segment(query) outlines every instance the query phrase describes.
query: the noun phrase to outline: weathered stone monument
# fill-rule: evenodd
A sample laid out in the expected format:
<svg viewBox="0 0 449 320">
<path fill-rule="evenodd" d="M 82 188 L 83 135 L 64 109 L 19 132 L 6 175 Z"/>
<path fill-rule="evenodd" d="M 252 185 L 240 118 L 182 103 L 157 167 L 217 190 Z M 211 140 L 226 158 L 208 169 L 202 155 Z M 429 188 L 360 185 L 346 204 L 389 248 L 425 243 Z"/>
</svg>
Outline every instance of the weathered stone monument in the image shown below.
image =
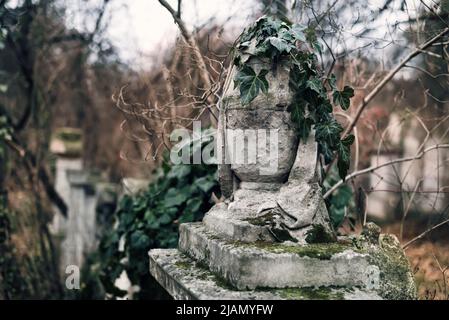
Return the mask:
<svg viewBox="0 0 449 320">
<path fill-rule="evenodd" d="M 150 272 L 165 289 L 176 299 L 415 299 L 414 280 L 407 260 L 395 236 L 381 234 L 377 226 L 368 223 L 362 235 L 350 237 L 338 237 L 331 224 L 319 183 L 318 162 L 318 149 L 314 134 L 310 134 L 306 141 L 299 141 L 287 107 L 293 98 L 289 85 L 289 69 L 281 66 L 274 70 L 266 60 L 251 57 L 246 61 L 258 75 L 263 68 L 270 70 L 265 76 L 270 85 L 265 95 L 259 95 L 248 104 L 243 105 L 238 89 L 233 87 L 229 81 L 225 86 L 224 95 L 221 106 L 217 137 L 221 160 L 226 160 L 230 153 L 247 161 L 220 161 L 219 168 L 220 185 L 226 200 L 215 205 L 205 216 L 201 223 L 180 224 L 179 249 L 155 249 L 150 251 Z M 236 132 L 246 137 L 239 142 L 235 141 Z M 232 69 L 228 79 L 235 79 L 236 70 Z"/>
<path fill-rule="evenodd" d="M 81 268 L 85 260 L 85 256 L 96 248 L 98 232 L 97 219 L 97 208 L 115 203 L 115 185 L 103 183 L 84 168 L 82 157 L 82 133 L 80 129 L 72 128 L 59 128 L 55 133 L 51 140 L 50 150 L 56 155 L 55 170 L 55 188 L 68 207 L 67 217 L 62 216 L 56 208 L 51 227 L 52 232 L 58 241 L 60 256 L 60 264 L 61 274 L 65 275 L 66 266 L 73 265 Z"/>
</svg>

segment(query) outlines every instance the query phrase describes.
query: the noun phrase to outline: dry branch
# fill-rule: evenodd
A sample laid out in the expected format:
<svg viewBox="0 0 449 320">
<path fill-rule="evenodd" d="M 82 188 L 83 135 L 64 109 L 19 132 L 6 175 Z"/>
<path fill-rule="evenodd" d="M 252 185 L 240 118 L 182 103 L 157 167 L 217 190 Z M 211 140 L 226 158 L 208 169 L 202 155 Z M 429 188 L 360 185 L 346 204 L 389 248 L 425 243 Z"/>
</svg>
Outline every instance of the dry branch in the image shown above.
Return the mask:
<svg viewBox="0 0 449 320">
<path fill-rule="evenodd" d="M 420 159 L 428 152 L 432 150 L 443 148 L 449 148 L 449 144 L 438 144 L 427 148 L 414 156 L 402 158 L 395 159 L 384 163 L 379 165 L 369 167 L 365 169 L 354 172 L 350 174 L 345 177 L 345 181 L 341 180 L 335 184 L 324 194 L 323 198 L 325 199 L 328 197 L 346 181 L 352 180 L 356 177 L 364 174 L 371 173 L 383 167 L 393 165 L 399 163 L 411 161 Z"/>
<path fill-rule="evenodd" d="M 210 78 L 204 58 L 201 52 L 197 42 L 190 32 L 188 30 L 184 22 L 181 18 L 180 12 L 176 11 L 164 0 L 159 0 L 162 6 L 166 8 L 172 16 L 175 22 L 178 26 L 180 30 L 182 36 L 185 41 L 190 47 L 193 51 L 196 61 L 198 65 L 200 77 L 206 87 L 206 92 L 209 92 L 212 88 L 212 82 Z M 213 96 L 208 94 L 206 100 L 210 105 L 214 105 Z M 216 125 L 216 117 L 210 109 L 209 111 L 211 114 L 211 122 Z"/>
</svg>

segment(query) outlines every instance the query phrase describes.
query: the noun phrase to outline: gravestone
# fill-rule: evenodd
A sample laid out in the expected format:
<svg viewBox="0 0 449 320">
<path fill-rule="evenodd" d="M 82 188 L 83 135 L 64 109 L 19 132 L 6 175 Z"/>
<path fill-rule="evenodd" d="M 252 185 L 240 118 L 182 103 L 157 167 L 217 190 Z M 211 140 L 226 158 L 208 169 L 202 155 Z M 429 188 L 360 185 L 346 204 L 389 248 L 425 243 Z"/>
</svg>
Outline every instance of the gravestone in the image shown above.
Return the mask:
<svg viewBox="0 0 449 320">
<path fill-rule="evenodd" d="M 408 262 L 396 238 L 391 235 L 383 235 L 375 224 L 368 224 L 361 236 L 338 237 L 331 224 L 319 183 L 318 160 L 318 151 L 313 132 L 306 141 L 299 142 L 287 107 L 293 98 L 289 86 L 289 69 L 281 65 L 274 71 L 267 62 L 256 58 L 251 58 L 247 61 L 258 75 L 261 68 L 272 70 L 265 76 L 270 84 L 267 94 L 259 95 L 247 105 L 242 105 L 238 89 L 233 87 L 230 80 L 226 83 L 221 104 L 217 136 L 220 184 L 225 201 L 217 204 L 206 214 L 202 222 L 180 224 L 179 249 L 154 249 L 149 252 L 149 269 L 154 278 L 176 299 L 412 299 L 416 296 L 413 276 Z M 234 79 L 235 70 L 231 69 L 228 79 Z"/>
<path fill-rule="evenodd" d="M 50 149 L 56 156 L 55 169 L 55 189 L 67 205 L 67 217 L 62 216 L 56 207 L 50 228 L 56 240 L 60 254 L 60 272 L 64 277 L 67 266 L 74 265 L 81 268 L 87 255 L 96 248 L 99 229 L 97 212 L 105 208 L 109 213 L 115 209 L 115 202 L 116 186 L 109 183 L 102 183 L 99 178 L 83 167 L 82 152 L 83 147 L 81 130 L 74 128 L 58 128 L 52 138 Z M 112 210 L 107 208 L 112 206 Z"/>
</svg>

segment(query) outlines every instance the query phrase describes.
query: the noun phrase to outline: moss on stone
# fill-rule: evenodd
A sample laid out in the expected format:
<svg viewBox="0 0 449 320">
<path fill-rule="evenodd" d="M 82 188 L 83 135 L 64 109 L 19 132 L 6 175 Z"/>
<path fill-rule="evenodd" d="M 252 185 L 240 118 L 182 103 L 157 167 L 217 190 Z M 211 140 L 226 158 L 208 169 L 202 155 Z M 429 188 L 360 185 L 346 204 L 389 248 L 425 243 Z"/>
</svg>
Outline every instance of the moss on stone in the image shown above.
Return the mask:
<svg viewBox="0 0 449 320">
<path fill-rule="evenodd" d="M 314 287 L 292 288 L 275 289 L 269 288 L 258 288 L 258 290 L 263 291 L 269 291 L 279 295 L 281 298 L 289 300 L 344 300 L 344 292 L 350 290 L 346 288 L 341 288 L 333 286 L 326 287 L 322 287 Z"/>
<path fill-rule="evenodd" d="M 275 243 L 263 242 L 259 241 L 251 244 L 243 243 L 233 243 L 234 246 L 244 246 L 253 247 L 271 252 L 272 253 L 291 253 L 296 254 L 300 256 L 313 258 L 323 260 L 330 260 L 333 255 L 349 250 L 360 252 L 361 251 L 349 244 L 335 243 L 322 243 L 303 245 L 287 245 L 280 243 Z"/>
<path fill-rule="evenodd" d="M 401 247 L 399 242 L 395 236 L 385 234 L 380 236 L 379 241 L 379 246 L 374 247 L 377 249 L 371 251 L 369 256 L 372 263 L 378 266 L 380 270 L 380 287 L 378 291 L 383 298 L 391 300 L 399 300 L 416 299 L 416 289 L 413 275 L 411 271 L 410 265 Z"/>
<path fill-rule="evenodd" d="M 251 224 L 257 226 L 264 226 L 269 225 L 272 223 L 274 215 L 272 211 L 269 212 L 263 215 L 252 218 L 245 219 L 244 221 L 246 221 Z"/>
<path fill-rule="evenodd" d="M 186 261 L 176 261 L 175 264 L 175 266 L 181 269 L 183 269 L 187 270 L 191 268 L 192 266 L 192 264 Z"/>
</svg>

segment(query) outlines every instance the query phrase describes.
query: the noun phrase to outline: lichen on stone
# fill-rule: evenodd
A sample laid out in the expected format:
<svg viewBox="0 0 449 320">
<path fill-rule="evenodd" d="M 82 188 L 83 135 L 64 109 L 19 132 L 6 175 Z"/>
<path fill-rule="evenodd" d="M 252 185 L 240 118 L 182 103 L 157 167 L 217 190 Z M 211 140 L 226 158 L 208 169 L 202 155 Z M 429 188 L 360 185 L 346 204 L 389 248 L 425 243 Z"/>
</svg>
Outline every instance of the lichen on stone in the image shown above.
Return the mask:
<svg viewBox="0 0 449 320">
<path fill-rule="evenodd" d="M 416 299 L 416 289 L 412 272 L 408 261 L 402 249 L 398 240 L 394 235 L 382 234 L 379 238 L 379 246 L 374 246 L 369 255 L 371 262 L 379 267 L 380 271 L 380 287 L 378 291 L 383 298 L 391 300 L 401 300 Z"/>
<path fill-rule="evenodd" d="M 188 261 L 177 261 L 175 264 L 175 266 L 181 269 L 190 269 L 192 266 L 192 264 L 187 262 Z"/>
<path fill-rule="evenodd" d="M 359 251 L 351 245 L 339 243 L 320 243 L 304 245 L 288 245 L 280 243 L 276 243 L 264 242 L 260 241 L 250 244 L 233 242 L 233 246 L 242 246 L 253 247 L 271 252 L 272 253 L 291 253 L 296 254 L 302 257 L 306 257 L 313 258 L 321 260 L 329 260 L 336 254 L 349 250 Z"/>
<path fill-rule="evenodd" d="M 269 225 L 273 222 L 274 214 L 272 211 L 269 211 L 268 213 L 252 218 L 245 219 L 244 221 L 246 221 L 251 224 L 257 226 L 264 226 Z"/>
</svg>

